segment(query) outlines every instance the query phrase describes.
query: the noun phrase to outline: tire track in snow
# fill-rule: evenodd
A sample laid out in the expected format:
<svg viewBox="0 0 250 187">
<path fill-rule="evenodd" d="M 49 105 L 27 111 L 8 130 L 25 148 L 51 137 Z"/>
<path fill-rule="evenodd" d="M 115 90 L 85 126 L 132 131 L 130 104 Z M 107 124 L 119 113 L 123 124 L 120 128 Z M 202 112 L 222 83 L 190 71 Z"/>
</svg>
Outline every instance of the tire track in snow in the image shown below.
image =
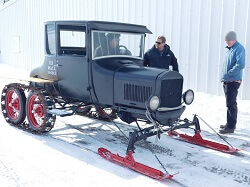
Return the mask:
<svg viewBox="0 0 250 187">
<path fill-rule="evenodd" d="M 4 185 L 5 181 L 7 183 L 9 187 L 10 187 L 9 184 L 11 184 L 11 186 L 20 187 L 20 186 L 17 181 L 18 181 L 18 179 L 17 175 L 8 169 L 8 168 L 12 168 L 10 166 L 6 166 L 6 164 L 4 164 L 1 160 L 0 158 L 0 184 L 3 185 Z M 9 163 L 8 165 L 10 165 Z M 7 178 L 7 182 L 6 180 Z"/>
<path fill-rule="evenodd" d="M 250 185 L 250 175 L 242 172 L 236 171 L 226 168 L 225 168 L 218 166 L 209 166 L 211 167 L 204 166 L 203 168 L 210 172 L 215 173 L 224 177 L 226 177 L 231 176 L 234 180 L 235 181 L 241 184 L 243 184 Z"/>
<path fill-rule="evenodd" d="M 250 176 L 244 171 L 240 171 L 235 168 L 228 168 L 221 166 L 224 163 L 216 163 L 216 160 L 209 163 L 202 163 L 205 161 L 202 158 L 204 155 L 194 148 L 194 152 L 187 152 L 180 157 L 176 151 L 162 146 L 158 144 L 150 143 L 150 145 L 154 151 L 162 156 L 167 155 L 175 158 L 182 162 L 183 162 L 187 165 L 194 166 L 201 168 L 203 168 L 204 171 L 214 173 L 226 178 L 229 176 L 233 178 L 233 180 L 240 184 L 246 185 L 250 185 Z M 103 144 L 108 147 L 112 146 L 112 144 L 122 144 L 126 147 L 128 143 L 126 139 L 119 131 L 115 131 L 114 127 L 108 129 L 110 130 L 98 128 L 93 128 L 88 129 L 88 127 L 83 129 L 81 127 L 72 125 L 67 125 L 71 128 L 73 128 Z M 93 136 L 87 134 L 92 131 L 97 131 L 101 132 L 108 133 L 107 138 L 105 138 L 106 142 L 102 139 L 98 139 Z M 118 123 L 120 128 L 125 131 L 130 131 L 136 128 L 131 125 L 127 126 L 121 123 Z M 148 150 L 147 146 L 142 141 L 136 143 L 136 146 Z M 235 155 L 236 157 L 247 158 L 247 157 L 241 154 L 242 155 Z M 188 147 L 191 146 L 187 143 L 183 143 L 184 146 Z M 197 159 L 197 154 L 199 154 L 201 159 Z M 108 126 L 113 126 L 112 124 L 108 124 Z M 62 121 L 63 123 L 67 124 L 66 122 Z M 111 135 L 113 138 L 108 137 Z M 102 123 L 104 122 L 99 122 Z"/>
</svg>

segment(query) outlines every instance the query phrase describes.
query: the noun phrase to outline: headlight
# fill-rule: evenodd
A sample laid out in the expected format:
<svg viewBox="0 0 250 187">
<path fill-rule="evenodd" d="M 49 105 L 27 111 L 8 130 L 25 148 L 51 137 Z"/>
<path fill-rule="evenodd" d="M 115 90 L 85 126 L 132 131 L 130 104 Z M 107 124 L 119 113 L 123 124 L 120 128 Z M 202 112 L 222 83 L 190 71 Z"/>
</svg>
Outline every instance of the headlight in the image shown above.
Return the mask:
<svg viewBox="0 0 250 187">
<path fill-rule="evenodd" d="M 150 98 L 149 105 L 150 109 L 153 111 L 154 111 L 159 107 L 160 103 L 160 101 L 158 97 L 157 96 L 153 96 Z"/>
<path fill-rule="evenodd" d="M 194 98 L 194 94 L 193 90 L 190 89 L 186 91 L 183 95 L 183 99 L 185 103 L 185 104 L 189 105 L 193 102 Z"/>
</svg>

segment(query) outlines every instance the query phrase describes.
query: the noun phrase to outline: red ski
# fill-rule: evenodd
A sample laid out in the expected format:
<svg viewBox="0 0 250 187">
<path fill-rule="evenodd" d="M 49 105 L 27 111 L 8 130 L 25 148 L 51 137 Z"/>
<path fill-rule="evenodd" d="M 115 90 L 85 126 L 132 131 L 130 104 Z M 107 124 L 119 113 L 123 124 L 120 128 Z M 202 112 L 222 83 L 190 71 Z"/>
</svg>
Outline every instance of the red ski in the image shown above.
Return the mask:
<svg viewBox="0 0 250 187">
<path fill-rule="evenodd" d="M 192 136 L 185 134 L 179 133 L 176 131 L 169 131 L 168 134 L 170 137 L 177 136 L 178 138 L 178 139 L 191 143 L 205 147 L 219 151 L 227 153 L 234 153 L 239 151 L 241 150 L 231 147 L 230 147 L 227 145 L 216 142 L 211 141 L 203 139 L 200 133 L 200 131 L 196 131 L 198 132 L 193 136 Z"/>
<path fill-rule="evenodd" d="M 98 154 L 102 157 L 106 159 L 115 163 L 121 164 L 121 165 L 129 168 L 135 171 L 150 177 L 159 180 L 170 179 L 175 175 L 165 174 L 161 171 L 150 167 L 142 164 L 135 161 L 133 156 L 133 152 L 131 151 L 124 157 L 117 155 L 119 154 L 114 154 L 112 153 L 108 150 L 104 148 L 99 148 L 98 150 Z"/>
</svg>

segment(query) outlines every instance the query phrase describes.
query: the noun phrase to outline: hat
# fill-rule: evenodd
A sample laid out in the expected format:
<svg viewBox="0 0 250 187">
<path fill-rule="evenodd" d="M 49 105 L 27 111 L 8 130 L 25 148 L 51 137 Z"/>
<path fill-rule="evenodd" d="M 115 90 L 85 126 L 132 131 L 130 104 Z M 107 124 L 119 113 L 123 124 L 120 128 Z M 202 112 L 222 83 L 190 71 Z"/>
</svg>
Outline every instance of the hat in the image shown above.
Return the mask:
<svg viewBox="0 0 250 187">
<path fill-rule="evenodd" d="M 230 31 L 226 34 L 225 38 L 225 42 L 227 40 L 235 40 L 236 42 L 237 37 L 235 32 L 234 31 Z"/>
<path fill-rule="evenodd" d="M 118 38 L 119 40 L 120 34 L 108 33 L 106 36 L 108 40 L 109 41 L 110 41 L 115 38 Z"/>
</svg>

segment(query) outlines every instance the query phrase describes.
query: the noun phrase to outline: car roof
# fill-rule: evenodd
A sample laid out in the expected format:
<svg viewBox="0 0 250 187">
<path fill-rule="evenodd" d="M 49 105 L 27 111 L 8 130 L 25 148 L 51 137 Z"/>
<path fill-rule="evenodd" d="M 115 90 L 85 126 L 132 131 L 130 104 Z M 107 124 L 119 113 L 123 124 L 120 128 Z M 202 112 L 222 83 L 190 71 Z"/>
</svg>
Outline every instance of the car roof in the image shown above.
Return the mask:
<svg viewBox="0 0 250 187">
<path fill-rule="evenodd" d="M 51 21 L 45 22 L 45 24 L 49 24 L 64 25 L 77 25 L 86 24 L 88 28 L 88 29 L 95 30 L 101 30 L 110 31 L 108 30 L 117 31 L 123 31 L 139 33 L 148 33 L 152 34 L 152 33 L 146 26 L 142 25 L 133 24 L 116 22 L 102 21 L 95 21 L 89 20 L 91 21 L 75 20 L 65 20 L 63 21 Z"/>
</svg>

